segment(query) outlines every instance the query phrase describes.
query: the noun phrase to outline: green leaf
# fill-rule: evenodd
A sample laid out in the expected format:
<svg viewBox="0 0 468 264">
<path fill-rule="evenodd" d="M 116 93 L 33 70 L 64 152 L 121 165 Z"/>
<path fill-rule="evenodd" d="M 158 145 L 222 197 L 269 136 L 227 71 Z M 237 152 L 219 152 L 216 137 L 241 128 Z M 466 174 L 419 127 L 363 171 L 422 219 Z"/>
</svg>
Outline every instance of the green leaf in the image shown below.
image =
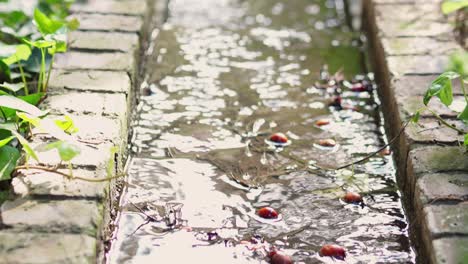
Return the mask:
<svg viewBox="0 0 468 264">
<path fill-rule="evenodd" d="M 464 137 L 464 145 L 467 146 L 468 146 L 468 134 L 465 134 Z"/>
<path fill-rule="evenodd" d="M 14 130 L 11 130 L 12 134 L 16 137 L 22 146 L 27 155 L 31 156 L 33 158 L 37 161 L 39 161 L 39 160 L 35 152 L 29 144 L 29 142 L 20 134 Z"/>
<path fill-rule="evenodd" d="M 35 106 L 15 97 L 6 95 L 0 95 L 0 106 L 18 110 L 29 114 L 36 117 L 42 116 L 46 114 L 46 113 Z"/>
<path fill-rule="evenodd" d="M 21 44 L 16 46 L 16 50 L 14 54 L 13 54 L 9 57 L 3 60 L 5 64 L 10 65 L 19 62 L 23 60 L 27 60 L 30 56 L 31 54 L 31 50 L 29 46 L 24 44 Z"/>
<path fill-rule="evenodd" d="M 468 74 L 468 52 L 466 51 L 457 51 L 450 55 L 449 66 L 448 64 L 447 70 L 455 72 L 467 78 Z"/>
<path fill-rule="evenodd" d="M 69 134 L 73 134 L 78 132 L 79 130 L 75 125 L 73 121 L 70 116 L 66 115 L 63 120 L 57 119 L 56 121 L 55 119 L 55 124 L 66 133 Z"/>
<path fill-rule="evenodd" d="M 16 97 L 32 105 L 38 105 L 41 100 L 44 96 L 46 94 L 42 93 L 34 93 L 36 94 L 32 94 L 23 96 L 18 96 Z"/>
<path fill-rule="evenodd" d="M 25 39 L 23 39 L 24 42 L 34 47 L 40 48 L 48 48 L 53 46 L 56 45 L 56 42 L 52 40 L 40 40 L 32 41 Z"/>
<path fill-rule="evenodd" d="M 15 169 L 17 162 L 20 157 L 20 155 L 19 150 L 13 147 L 6 145 L 0 148 L 0 180 L 7 180 L 11 179 L 11 174 L 14 169 Z"/>
<path fill-rule="evenodd" d="M 452 84 L 451 80 L 460 77 L 459 73 L 448 71 L 450 72 L 445 72 L 439 76 L 433 81 L 428 89 L 425 94 L 422 102 L 426 105 L 428 104 L 432 97 L 437 96 L 441 101 L 441 102 L 448 106 L 453 102 L 453 97 Z"/>
<path fill-rule="evenodd" d="M 32 117 L 24 113 L 17 113 L 17 116 L 26 122 L 27 122 L 34 126 L 35 127 L 37 127 L 41 125 L 41 119 L 37 117 Z"/>
<path fill-rule="evenodd" d="M 64 23 L 60 21 L 56 20 L 54 20 L 48 17 L 38 9 L 35 9 L 34 14 L 34 21 L 38 29 L 43 35 L 52 34 L 56 32 L 59 29 L 64 26 Z"/>
<path fill-rule="evenodd" d="M 468 0 L 447 0 L 443 2 L 441 8 L 442 6 L 442 11 L 444 14 L 448 14 L 456 11 L 463 8 L 468 7 Z"/>
<path fill-rule="evenodd" d="M 1 60 L 0 61 L 0 79 L 5 80 L 10 80 L 11 78 L 11 72 L 9 66 Z"/>
<path fill-rule="evenodd" d="M 420 118 L 420 111 L 417 111 L 413 116 L 411 119 L 411 122 L 415 123 L 419 123 L 418 122 Z"/>
<path fill-rule="evenodd" d="M 110 152 L 111 152 L 110 158 L 106 167 L 107 176 L 110 177 L 111 177 L 114 175 L 115 167 L 115 160 L 114 158 L 119 149 L 118 148 L 117 146 L 114 146 L 110 148 Z"/>
<path fill-rule="evenodd" d="M 10 142 L 11 140 L 15 138 L 14 136 L 10 136 L 1 140 L 0 141 L 0 148 L 4 146 Z"/>
<path fill-rule="evenodd" d="M 69 161 L 81 153 L 81 151 L 79 147 L 66 141 L 56 141 L 43 146 L 39 146 L 41 147 L 35 148 L 39 151 L 48 151 L 53 149 L 57 149 L 60 157 L 62 161 Z"/>
<path fill-rule="evenodd" d="M 71 19 L 71 20 L 67 22 L 67 28 L 72 31 L 74 31 L 78 29 L 80 25 L 80 23 L 78 19 L 75 18 Z"/>
<path fill-rule="evenodd" d="M 468 104 L 467 104 L 464 109 L 458 116 L 458 118 L 466 122 L 468 122 Z"/>
<path fill-rule="evenodd" d="M 15 92 L 15 93 L 22 89 L 24 87 L 24 83 L 9 83 L 5 82 L 2 84 L 0 84 L 0 87 Z"/>
</svg>

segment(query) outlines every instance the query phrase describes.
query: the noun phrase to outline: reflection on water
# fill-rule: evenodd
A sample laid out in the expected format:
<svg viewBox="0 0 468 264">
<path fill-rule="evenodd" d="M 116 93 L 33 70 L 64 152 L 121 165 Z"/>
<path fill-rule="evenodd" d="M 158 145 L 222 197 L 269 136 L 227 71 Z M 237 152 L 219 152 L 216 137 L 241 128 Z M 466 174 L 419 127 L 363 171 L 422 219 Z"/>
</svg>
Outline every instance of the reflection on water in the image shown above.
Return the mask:
<svg viewBox="0 0 468 264">
<path fill-rule="evenodd" d="M 358 34 L 350 31 L 346 25 L 343 1 L 319 0 L 265 0 L 170 0 L 169 20 L 157 30 L 157 37 L 150 47 L 147 74 L 142 88 L 151 93 L 142 97 L 134 127 L 133 160 L 122 200 L 118 226 L 108 260 L 115 263 L 268 263 L 267 253 L 273 246 L 292 256 L 296 263 L 334 263 L 339 261 L 317 255 L 321 245 L 335 243 L 347 248 L 346 263 L 414 263 L 414 256 L 409 245 L 407 226 L 395 180 L 391 157 L 378 155 L 352 168 L 337 170 L 333 169 L 373 152 L 384 144 L 380 126 L 380 116 L 372 92 L 354 92 L 353 82 L 364 83 L 372 81 L 372 76 L 359 76 L 364 72 Z M 348 189 L 364 194 L 365 205 L 348 205 L 340 199 Z M 268 143 L 269 134 L 282 131 L 290 139 L 291 145 L 276 148 Z M 265 206 L 275 208 L 282 216 L 276 221 L 262 220 L 255 212 Z M 333 147 L 319 146 L 322 139 L 333 139 L 338 143 Z M 316 121 L 327 118 L 328 124 L 318 126 Z M 330 76 L 341 68 L 343 75 Z"/>
</svg>

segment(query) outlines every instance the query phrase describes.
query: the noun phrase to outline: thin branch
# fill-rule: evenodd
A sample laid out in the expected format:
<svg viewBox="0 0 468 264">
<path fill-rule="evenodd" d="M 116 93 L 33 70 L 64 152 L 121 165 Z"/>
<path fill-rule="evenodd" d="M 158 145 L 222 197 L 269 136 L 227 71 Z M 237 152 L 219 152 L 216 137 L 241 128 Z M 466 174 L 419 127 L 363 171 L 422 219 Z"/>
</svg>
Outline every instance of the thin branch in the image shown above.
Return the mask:
<svg viewBox="0 0 468 264">
<path fill-rule="evenodd" d="M 103 182 L 108 181 L 114 179 L 120 178 L 126 175 L 125 174 L 125 173 L 116 175 L 111 177 L 101 178 L 90 178 L 78 176 L 73 176 L 59 171 L 55 168 L 43 166 L 29 165 L 25 165 L 23 166 L 19 166 L 15 167 L 15 171 L 21 170 L 22 169 L 26 170 L 31 169 L 35 169 L 53 173 L 60 175 L 68 179 L 73 180 L 80 180 L 90 182 Z"/>
<path fill-rule="evenodd" d="M 338 170 L 343 169 L 348 167 L 353 166 L 367 160 L 380 152 L 395 142 L 400 136 L 411 121 L 409 119 L 400 130 L 399 133 L 386 144 L 380 148 L 376 151 L 375 151 L 370 154 L 359 160 L 343 166 L 337 168 L 336 170 Z"/>
</svg>

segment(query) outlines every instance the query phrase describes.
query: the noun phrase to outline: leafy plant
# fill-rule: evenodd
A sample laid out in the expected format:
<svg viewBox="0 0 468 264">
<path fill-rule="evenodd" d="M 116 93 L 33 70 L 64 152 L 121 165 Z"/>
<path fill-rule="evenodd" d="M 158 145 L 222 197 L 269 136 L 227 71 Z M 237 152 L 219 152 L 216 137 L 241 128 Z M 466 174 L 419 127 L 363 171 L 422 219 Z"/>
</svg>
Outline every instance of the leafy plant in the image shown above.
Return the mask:
<svg viewBox="0 0 468 264">
<path fill-rule="evenodd" d="M 411 120 L 416 123 L 419 121 L 420 113 L 423 111 L 427 110 L 444 125 L 464 135 L 464 144 L 468 149 L 468 131 L 465 131 L 451 124 L 444 119 L 433 110 L 428 107 L 429 102 L 435 97 L 439 99 L 444 105 L 448 107 L 452 105 L 454 96 L 453 93 L 453 81 L 457 79 L 459 80 L 461 89 L 465 100 L 465 106 L 463 110 L 457 114 L 457 118 L 467 125 L 468 123 L 468 95 L 464 85 L 468 82 L 468 52 L 458 52 L 451 55 L 448 70 L 440 75 L 434 80 L 432 81 L 423 98 L 424 107 L 416 112 Z"/>
<path fill-rule="evenodd" d="M 468 0 L 445 0 L 442 4 L 441 6 L 442 10 L 443 13 L 446 14 L 452 13 L 462 9 L 468 7 Z"/>
</svg>

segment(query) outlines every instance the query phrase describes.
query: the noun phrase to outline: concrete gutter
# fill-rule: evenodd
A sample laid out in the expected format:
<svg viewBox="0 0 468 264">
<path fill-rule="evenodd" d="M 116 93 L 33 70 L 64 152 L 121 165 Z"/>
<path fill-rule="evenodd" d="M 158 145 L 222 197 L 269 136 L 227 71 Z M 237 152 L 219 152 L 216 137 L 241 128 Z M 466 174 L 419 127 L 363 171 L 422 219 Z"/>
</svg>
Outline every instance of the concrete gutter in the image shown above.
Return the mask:
<svg viewBox="0 0 468 264">
<path fill-rule="evenodd" d="M 466 263 L 468 256 L 468 156 L 464 148 L 459 146 L 464 137 L 440 125 L 427 111 L 422 117 L 418 125 L 410 124 L 394 146 L 398 171 L 398 179 L 405 198 L 407 212 L 410 218 L 413 242 L 417 250 L 419 263 Z M 388 134 L 392 138 L 398 134 L 402 126 L 416 110 L 422 106 L 422 96 L 432 80 L 444 71 L 450 52 L 463 49 L 455 42 L 453 27 L 440 11 L 440 1 L 429 0 L 365 0 L 364 23 L 369 38 L 373 67 L 376 74 Z M 445 117 L 452 118 L 455 125 L 466 130 L 467 126 L 455 120 L 457 114 L 434 100 L 429 105 Z M 464 102 L 460 87 L 456 86 L 454 91 L 457 95 L 455 101 Z"/>
<path fill-rule="evenodd" d="M 106 168 L 111 160 L 115 160 L 115 173 L 122 172 L 127 156 L 129 121 L 136 98 L 135 92 L 140 83 L 139 76 L 143 47 L 141 43 L 146 43 L 148 27 L 153 10 L 152 0 L 122 0 L 118 1 L 89 0 L 78 2 L 72 6 L 72 16 L 78 17 L 81 23 L 80 30 L 70 33 L 70 52 L 57 56 L 47 99 L 40 106 L 51 111 L 51 116 L 70 115 L 80 130 L 77 135 L 81 141 L 81 154 L 73 160 L 74 175 L 92 178 L 107 178 Z M 4 203 L 0 208 L 2 225 L 0 232 L 0 263 L 102 263 L 106 235 L 110 226 L 112 201 L 117 199 L 120 191 L 116 189 L 119 181 L 95 183 L 76 180 L 68 180 L 57 174 L 30 169 L 21 171 L 12 181 L 12 198 Z M 40 164 L 53 166 L 59 164 L 58 155 L 53 152 L 41 152 L 39 156 Z M 32 137 L 33 145 L 51 142 L 50 138 L 40 133 Z M 114 154 L 109 150 L 114 146 L 119 150 Z M 69 172 L 64 164 L 63 171 Z"/>
</svg>

